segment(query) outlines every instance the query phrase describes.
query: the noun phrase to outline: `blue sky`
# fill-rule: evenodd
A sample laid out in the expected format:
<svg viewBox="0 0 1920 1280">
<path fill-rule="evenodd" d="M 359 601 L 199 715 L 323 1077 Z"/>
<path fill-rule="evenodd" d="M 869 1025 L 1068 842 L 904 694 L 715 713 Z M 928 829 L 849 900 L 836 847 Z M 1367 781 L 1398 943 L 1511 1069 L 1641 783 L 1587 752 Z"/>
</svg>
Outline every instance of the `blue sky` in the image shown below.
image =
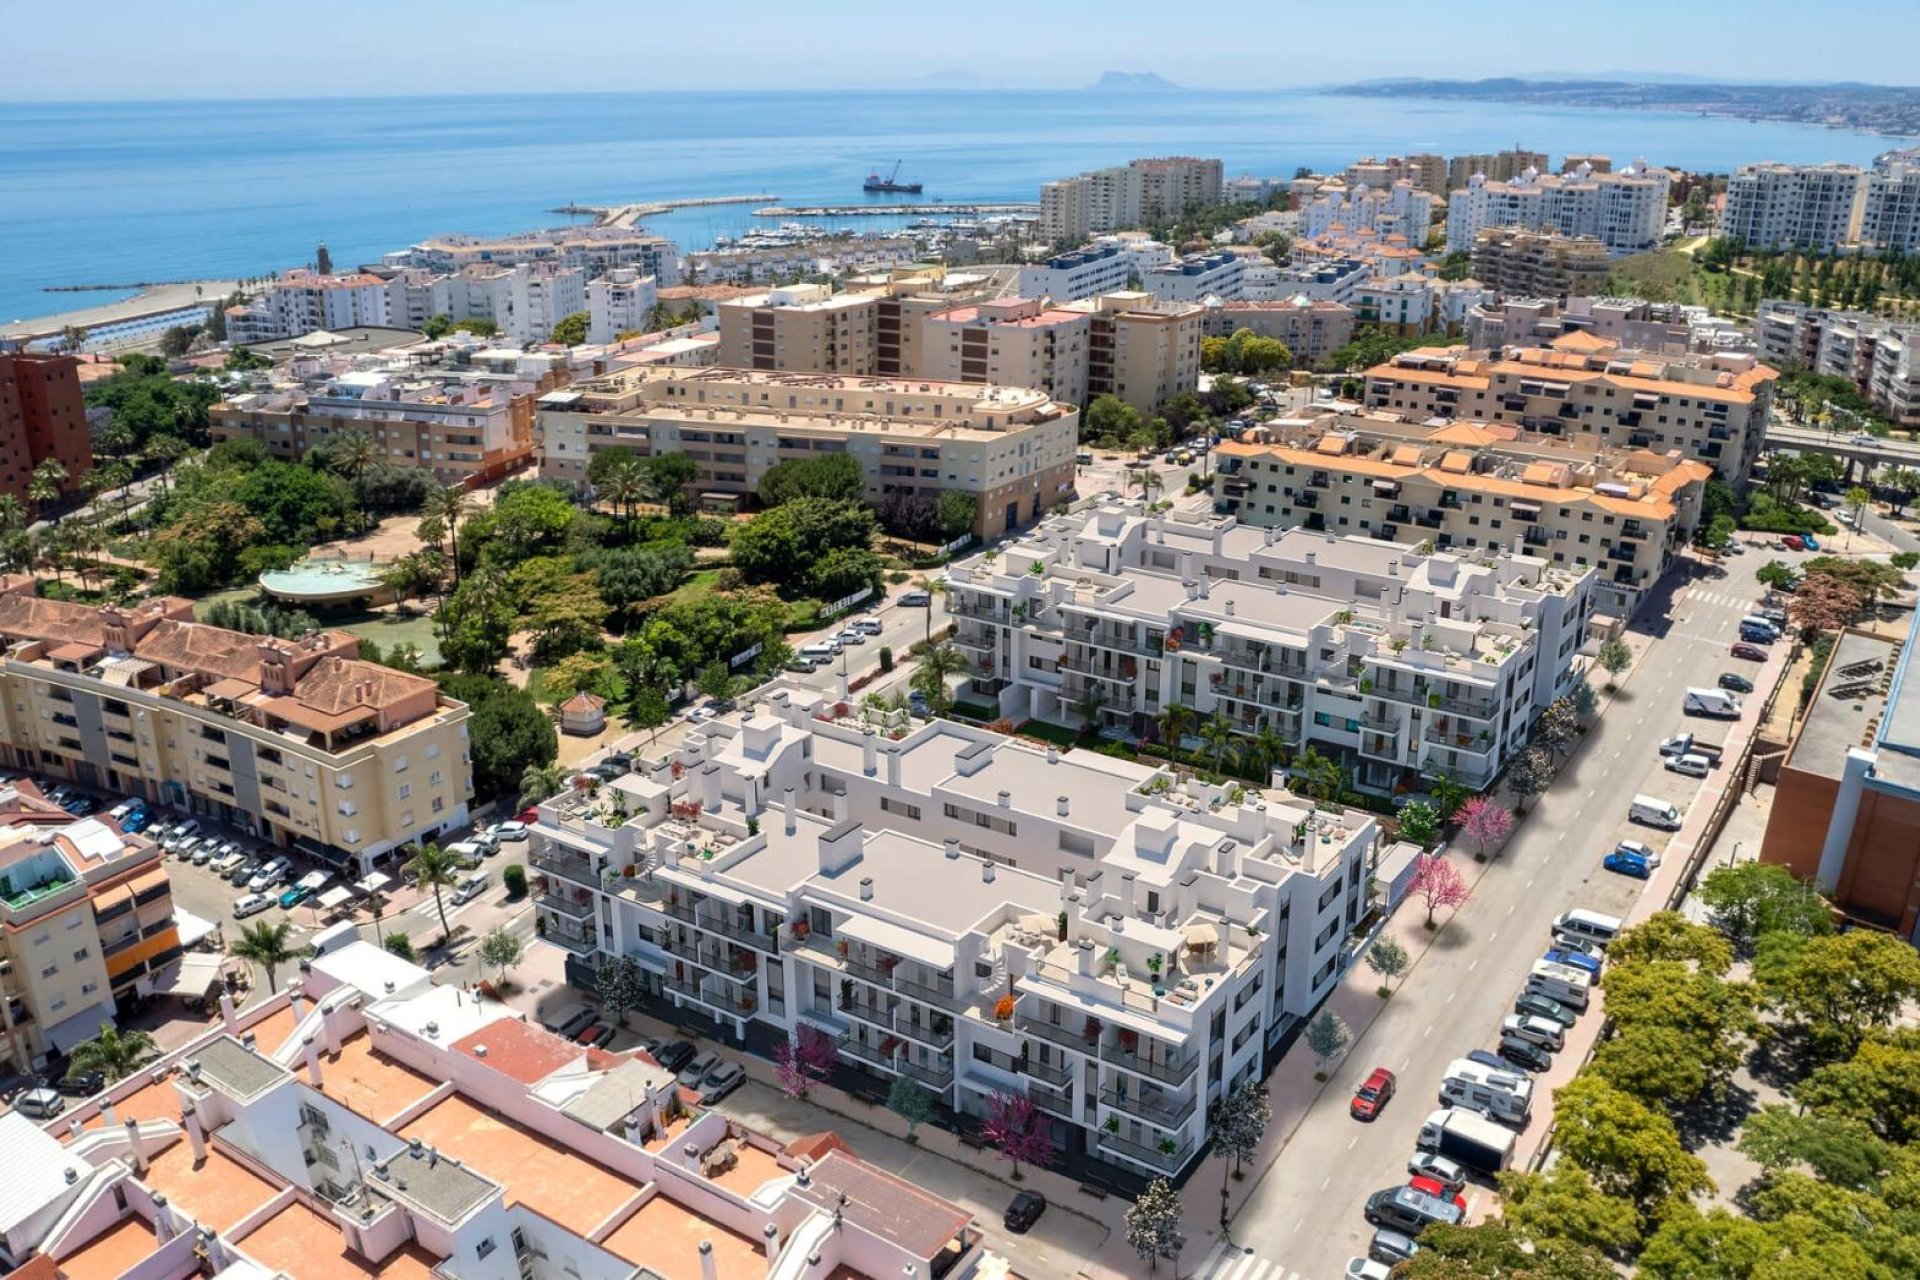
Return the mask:
<svg viewBox="0 0 1920 1280">
<path fill-rule="evenodd" d="M 719 4 L 624 0 L 328 0 L 312 6 L 257 0 L 87 0 L 86 4 L 9 3 L 3 98 L 8 100 L 284 97 L 889 86 L 956 71 L 988 86 L 1078 87 L 1107 69 L 1151 70 L 1193 87 L 1286 88 L 1397 74 L 1457 77 L 1626 71 L 1689 74 L 1744 81 L 1844 79 L 1913 84 L 1920 39 L 1920 3 L 1915 0 L 1613 0 L 1601 5 L 1366 0 L 1359 4 L 1274 0 L 1187 7 L 1133 0 L 888 0 L 726 0 Z"/>
</svg>

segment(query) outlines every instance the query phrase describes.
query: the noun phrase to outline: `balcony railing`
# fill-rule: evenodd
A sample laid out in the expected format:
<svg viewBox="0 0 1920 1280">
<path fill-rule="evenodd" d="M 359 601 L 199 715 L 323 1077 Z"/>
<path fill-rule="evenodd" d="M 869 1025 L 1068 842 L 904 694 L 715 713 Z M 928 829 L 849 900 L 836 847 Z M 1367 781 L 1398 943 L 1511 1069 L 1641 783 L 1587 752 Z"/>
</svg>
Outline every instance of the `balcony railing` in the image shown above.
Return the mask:
<svg viewBox="0 0 1920 1280">
<path fill-rule="evenodd" d="M 1030 1057 L 1015 1060 L 1014 1067 L 1020 1073 L 1057 1086 L 1063 1086 L 1072 1083 L 1077 1073 L 1063 1066 L 1044 1062 Z"/>
<path fill-rule="evenodd" d="M 1099 1097 L 1105 1105 L 1122 1111 L 1162 1128 L 1173 1130 L 1179 1130 L 1195 1111 L 1196 1103 L 1193 1098 L 1180 1099 L 1105 1089 Z"/>
<path fill-rule="evenodd" d="M 950 979 L 930 985 L 910 979 L 900 977 L 896 974 L 893 981 L 894 990 L 903 996 L 956 1011 L 964 1008 L 967 1002 L 956 995 Z"/>
<path fill-rule="evenodd" d="M 1077 1122 L 1079 1118 L 1078 1108 L 1068 1091 L 1050 1088 L 1041 1084 L 1030 1084 L 1027 1090 L 1027 1095 L 1039 1108 Z"/>
<path fill-rule="evenodd" d="M 891 1071 L 900 1071 L 901 1060 L 897 1055 L 882 1053 L 876 1046 L 862 1042 L 851 1037 L 844 1037 L 835 1042 L 837 1050 L 843 1056 Z"/>
<path fill-rule="evenodd" d="M 912 1062 L 904 1057 L 897 1060 L 898 1071 L 941 1092 L 953 1084 L 954 1074 L 951 1064 L 944 1067 L 932 1067 Z"/>
<path fill-rule="evenodd" d="M 669 979 L 664 984 L 666 989 L 715 1011 L 734 1016 L 750 1015 L 757 1009 L 756 995 L 750 990 L 711 991 L 702 985 L 678 980 Z"/>
<path fill-rule="evenodd" d="M 742 926 L 733 920 L 710 913 L 702 913 L 689 904 L 670 902 L 661 907 L 665 914 L 690 924 L 701 930 L 752 946 L 762 951 L 778 954 L 778 937 Z"/>
<path fill-rule="evenodd" d="M 549 891 L 540 895 L 537 899 L 538 905 L 552 911 L 577 919 L 583 919 L 593 916 L 596 910 L 596 903 L 591 897 L 584 901 L 577 901 L 572 897 Z"/>
<path fill-rule="evenodd" d="M 1144 1146 L 1103 1130 L 1096 1135 L 1099 1147 L 1166 1173 L 1174 1173 L 1183 1167 L 1192 1150 L 1191 1142 L 1174 1146 L 1171 1151 L 1161 1146 Z"/>
<path fill-rule="evenodd" d="M 896 1010 L 892 1023 L 895 1032 L 943 1052 L 952 1048 L 955 1037 L 951 1019 L 937 1026 L 925 1021 L 916 1022 L 902 1015 L 900 1010 Z"/>
<path fill-rule="evenodd" d="M 1155 1058 L 1111 1044 L 1101 1049 L 1101 1059 L 1108 1064 L 1174 1086 L 1182 1085 L 1192 1076 L 1197 1067 L 1198 1055 L 1190 1053 L 1182 1056 Z"/>
<path fill-rule="evenodd" d="M 1036 1036 L 1057 1045 L 1085 1054 L 1093 1054 L 1096 1050 L 1095 1042 L 1088 1039 L 1080 1030 L 1049 1023 L 1028 1015 L 1016 1016 L 1016 1029 L 1022 1034 Z"/>
<path fill-rule="evenodd" d="M 549 854 L 535 854 L 530 859 L 531 865 L 535 868 L 588 887 L 597 889 L 601 887 L 601 878 L 594 872 L 590 859 L 560 856 Z"/>
<path fill-rule="evenodd" d="M 576 954 L 585 955 L 597 953 L 598 949 L 597 934 L 578 935 L 553 927 L 548 927 L 543 935 L 545 941 L 558 945 Z"/>
</svg>

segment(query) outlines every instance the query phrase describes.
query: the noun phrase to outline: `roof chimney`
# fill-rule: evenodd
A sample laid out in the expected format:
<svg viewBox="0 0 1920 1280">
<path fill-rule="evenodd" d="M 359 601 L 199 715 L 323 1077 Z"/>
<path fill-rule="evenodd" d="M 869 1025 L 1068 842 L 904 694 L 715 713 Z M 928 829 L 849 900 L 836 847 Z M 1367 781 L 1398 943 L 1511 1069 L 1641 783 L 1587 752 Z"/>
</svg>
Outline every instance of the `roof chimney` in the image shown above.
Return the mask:
<svg viewBox="0 0 1920 1280">
<path fill-rule="evenodd" d="M 874 884 L 873 878 L 869 876 L 861 879 L 859 883 L 859 893 L 861 901 L 871 901 L 873 896 Z"/>
<path fill-rule="evenodd" d="M 1056 807 L 1058 816 L 1068 816 L 1070 804 L 1068 795 L 1061 795 L 1056 798 Z"/>
<path fill-rule="evenodd" d="M 984 883 L 993 883 L 995 879 L 995 863 L 990 859 L 983 859 L 982 864 L 981 878 Z"/>
</svg>

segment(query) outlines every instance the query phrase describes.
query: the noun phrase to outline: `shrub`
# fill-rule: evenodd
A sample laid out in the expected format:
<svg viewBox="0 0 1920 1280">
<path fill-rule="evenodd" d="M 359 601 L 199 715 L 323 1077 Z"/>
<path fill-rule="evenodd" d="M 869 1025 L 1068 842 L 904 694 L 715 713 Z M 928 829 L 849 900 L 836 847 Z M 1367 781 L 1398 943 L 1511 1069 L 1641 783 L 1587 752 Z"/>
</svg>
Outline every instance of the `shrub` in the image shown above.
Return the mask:
<svg viewBox="0 0 1920 1280">
<path fill-rule="evenodd" d="M 519 864 L 509 864 L 502 870 L 502 882 L 510 898 L 518 900 L 525 897 L 528 891 L 527 876 L 524 867 Z"/>
<path fill-rule="evenodd" d="M 893 669 L 893 654 L 890 647 L 882 646 L 878 653 L 879 669 L 882 674 L 890 673 Z"/>
</svg>

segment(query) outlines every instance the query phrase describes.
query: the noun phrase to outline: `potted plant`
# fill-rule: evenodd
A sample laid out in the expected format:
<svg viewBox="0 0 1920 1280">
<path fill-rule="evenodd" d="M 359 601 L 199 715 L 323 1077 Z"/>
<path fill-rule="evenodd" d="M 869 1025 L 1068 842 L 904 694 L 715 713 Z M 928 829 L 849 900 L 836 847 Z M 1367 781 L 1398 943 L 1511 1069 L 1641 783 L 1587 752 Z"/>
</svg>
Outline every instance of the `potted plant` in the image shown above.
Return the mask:
<svg viewBox="0 0 1920 1280">
<path fill-rule="evenodd" d="M 1155 981 L 1159 980 L 1164 964 L 1164 955 L 1156 954 L 1148 958 L 1147 965 L 1150 973 Z"/>
<path fill-rule="evenodd" d="M 836 942 L 836 953 L 839 958 L 846 959 L 849 955 L 849 942 L 845 939 L 841 939 Z"/>
<path fill-rule="evenodd" d="M 1172 1138 L 1163 1138 L 1158 1145 L 1161 1153 L 1166 1156 L 1170 1157 L 1176 1154 L 1178 1149 L 1176 1144 Z"/>
<path fill-rule="evenodd" d="M 1015 998 L 1010 995 L 1003 995 L 996 1002 L 993 1009 L 993 1016 L 997 1022 L 1004 1024 L 1011 1020 L 1015 1011 Z"/>
<path fill-rule="evenodd" d="M 1057 940 L 1066 941 L 1068 934 L 1068 914 L 1065 910 L 1061 910 L 1056 917 L 1057 931 Z"/>
<path fill-rule="evenodd" d="M 944 1037 L 952 1032 L 953 1026 L 951 1017 L 943 1013 L 936 1013 L 932 1020 L 932 1029 L 935 1036 Z"/>
<path fill-rule="evenodd" d="M 843 1011 L 851 1007 L 853 999 L 853 981 L 848 978 L 841 978 L 839 986 L 840 1006 Z"/>
<path fill-rule="evenodd" d="M 1099 1019 L 1094 1017 L 1088 1017 L 1083 1027 L 1083 1038 L 1086 1043 L 1091 1044 L 1096 1042 L 1102 1029 L 1102 1025 Z"/>
<path fill-rule="evenodd" d="M 1430 693 L 1427 698 L 1427 702 L 1429 709 L 1438 710 L 1441 704 L 1441 696 L 1437 693 Z"/>
<path fill-rule="evenodd" d="M 1120 1128 L 1120 1122 L 1118 1117 L 1110 1115 L 1103 1125 L 1106 1132 L 1117 1135 Z"/>
<path fill-rule="evenodd" d="M 810 934 L 810 923 L 806 920 L 796 920 L 791 927 L 792 936 L 797 940 L 805 940 Z"/>
</svg>

